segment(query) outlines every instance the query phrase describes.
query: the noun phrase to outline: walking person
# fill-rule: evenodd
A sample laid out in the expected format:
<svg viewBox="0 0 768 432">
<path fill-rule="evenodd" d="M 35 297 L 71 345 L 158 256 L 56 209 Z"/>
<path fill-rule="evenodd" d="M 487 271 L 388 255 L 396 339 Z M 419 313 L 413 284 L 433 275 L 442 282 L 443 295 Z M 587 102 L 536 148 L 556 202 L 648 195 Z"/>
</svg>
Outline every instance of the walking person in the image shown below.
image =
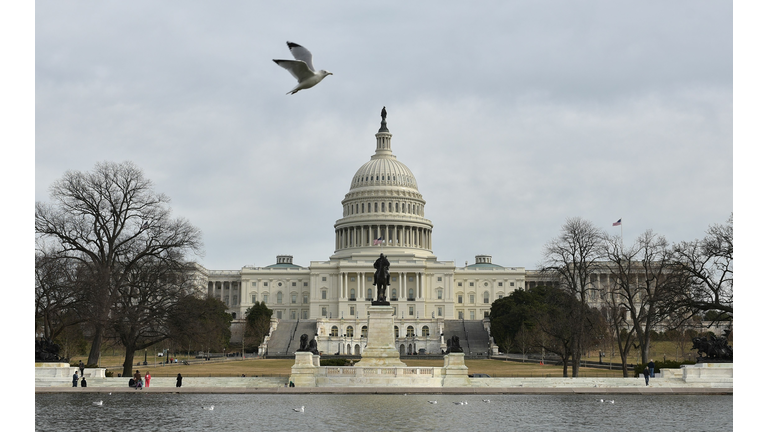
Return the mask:
<svg viewBox="0 0 768 432">
<path fill-rule="evenodd" d="M 178 373 L 176 379 L 176 386 L 177 388 L 182 386 L 182 377 L 180 373 Z"/>
<path fill-rule="evenodd" d="M 650 377 L 653 378 L 655 377 L 654 368 L 655 370 L 655 364 L 653 360 L 654 359 L 650 359 L 648 366 L 650 373 Z"/>
<path fill-rule="evenodd" d="M 72 383 L 72 387 L 77 387 L 79 379 L 77 371 L 75 371 L 74 375 L 73 373 Z"/>
<path fill-rule="evenodd" d="M 150 371 L 148 371 L 145 376 L 145 386 L 148 387 L 150 386 L 150 382 L 151 376 L 149 372 Z"/>
<path fill-rule="evenodd" d="M 646 366 L 643 371 L 643 373 L 645 380 L 646 386 L 650 385 L 649 384 L 649 380 L 650 372 L 648 367 Z"/>
</svg>

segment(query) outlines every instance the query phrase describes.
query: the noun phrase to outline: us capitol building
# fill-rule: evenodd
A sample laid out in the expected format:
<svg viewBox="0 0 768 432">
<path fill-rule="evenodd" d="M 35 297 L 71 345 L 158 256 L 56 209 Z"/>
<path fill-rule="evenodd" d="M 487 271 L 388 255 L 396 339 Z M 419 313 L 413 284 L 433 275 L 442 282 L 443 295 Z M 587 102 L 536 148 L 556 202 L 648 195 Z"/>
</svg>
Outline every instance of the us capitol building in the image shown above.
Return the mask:
<svg viewBox="0 0 768 432">
<path fill-rule="evenodd" d="M 527 272 L 523 267 L 505 267 L 492 263 L 490 255 L 477 255 L 474 264 L 457 267 L 453 261 L 439 261 L 432 251 L 432 222 L 425 217 L 426 200 L 419 191 L 416 178 L 409 168 L 397 159 L 391 148 L 392 135 L 386 125 L 386 111 L 382 110 L 381 126 L 376 135 L 375 153 L 353 175 L 348 193 L 342 201 L 342 218 L 336 221 L 334 252 L 327 261 L 311 261 L 307 268 L 293 263 L 291 255 L 277 255 L 276 263 L 262 267 L 247 266 L 237 270 L 201 270 L 207 295 L 221 299 L 233 317 L 233 340 L 238 337 L 238 326 L 252 305 L 262 301 L 273 311 L 273 321 L 270 335 L 260 349 L 260 354 L 293 354 L 303 333 L 316 338 L 319 351 L 328 354 L 360 354 L 365 348 L 367 332 L 367 310 L 376 292 L 373 281 L 374 263 L 382 252 L 389 260 L 391 279 L 386 298 L 395 309 L 395 329 L 396 343 L 402 356 L 417 353 L 440 354 L 450 336 L 459 334 L 466 351 L 489 353 L 492 343 L 488 335 L 488 316 L 494 300 L 508 295 L 515 290 L 540 283 L 536 270 Z"/>
</svg>

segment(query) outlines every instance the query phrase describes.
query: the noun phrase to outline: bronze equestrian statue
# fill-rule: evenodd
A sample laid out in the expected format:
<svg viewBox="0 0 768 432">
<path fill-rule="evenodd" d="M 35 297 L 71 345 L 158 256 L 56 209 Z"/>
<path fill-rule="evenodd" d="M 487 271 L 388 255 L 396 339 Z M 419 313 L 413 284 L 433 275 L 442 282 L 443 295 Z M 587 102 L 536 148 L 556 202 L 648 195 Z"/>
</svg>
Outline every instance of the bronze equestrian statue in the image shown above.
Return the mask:
<svg viewBox="0 0 768 432">
<path fill-rule="evenodd" d="M 372 301 L 372 305 L 381 305 L 386 306 L 390 305 L 386 298 L 387 287 L 390 285 L 389 262 L 382 252 L 380 256 L 373 265 L 376 269 L 374 276 L 374 284 L 377 289 L 377 293 L 376 298 Z"/>
</svg>

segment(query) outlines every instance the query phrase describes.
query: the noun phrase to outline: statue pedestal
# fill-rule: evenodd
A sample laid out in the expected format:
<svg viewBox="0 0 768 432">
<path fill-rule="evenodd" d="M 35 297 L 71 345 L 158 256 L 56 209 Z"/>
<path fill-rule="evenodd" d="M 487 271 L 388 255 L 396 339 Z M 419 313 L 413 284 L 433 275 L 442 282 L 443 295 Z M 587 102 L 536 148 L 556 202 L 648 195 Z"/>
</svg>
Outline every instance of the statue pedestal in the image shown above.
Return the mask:
<svg viewBox="0 0 768 432">
<path fill-rule="evenodd" d="M 369 309 L 367 345 L 361 356 L 361 361 L 357 362 L 356 367 L 404 367 L 407 365 L 400 361 L 400 354 L 395 345 L 394 330 L 394 308 L 390 306 L 371 306 Z"/>
<path fill-rule="evenodd" d="M 319 368 L 319 356 L 315 356 L 312 352 L 295 352 L 295 364 L 292 366 L 290 379 L 296 387 L 316 387 L 316 374 Z M 316 362 L 314 357 L 317 357 L 317 367 L 315 364 Z"/>
<path fill-rule="evenodd" d="M 464 353 L 449 353 L 444 356 L 444 369 L 445 377 L 443 383 L 443 387 L 463 387 L 470 386 L 470 383 L 468 375 L 468 369 L 465 365 L 464 360 Z"/>
</svg>

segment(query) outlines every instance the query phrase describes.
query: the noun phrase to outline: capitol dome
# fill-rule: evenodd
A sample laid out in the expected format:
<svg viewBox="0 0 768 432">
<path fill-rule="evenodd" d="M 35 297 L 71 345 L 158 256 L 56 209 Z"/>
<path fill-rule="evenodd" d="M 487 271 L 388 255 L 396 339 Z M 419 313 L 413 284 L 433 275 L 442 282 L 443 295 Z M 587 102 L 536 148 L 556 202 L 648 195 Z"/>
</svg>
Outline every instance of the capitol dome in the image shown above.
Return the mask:
<svg viewBox="0 0 768 432">
<path fill-rule="evenodd" d="M 424 218 L 424 207 L 426 202 L 419 192 L 416 178 L 407 166 L 398 160 L 391 150 L 391 134 L 387 128 L 386 111 L 382 109 L 382 119 L 381 126 L 376 136 L 376 149 L 370 160 L 361 166 L 353 176 L 349 191 L 342 202 L 344 216 L 336 222 L 336 256 L 360 252 L 374 252 L 378 255 L 381 248 L 396 248 L 400 251 L 407 252 L 418 251 L 420 255 L 431 251 L 431 237 L 432 225 L 430 221 Z"/>
</svg>

